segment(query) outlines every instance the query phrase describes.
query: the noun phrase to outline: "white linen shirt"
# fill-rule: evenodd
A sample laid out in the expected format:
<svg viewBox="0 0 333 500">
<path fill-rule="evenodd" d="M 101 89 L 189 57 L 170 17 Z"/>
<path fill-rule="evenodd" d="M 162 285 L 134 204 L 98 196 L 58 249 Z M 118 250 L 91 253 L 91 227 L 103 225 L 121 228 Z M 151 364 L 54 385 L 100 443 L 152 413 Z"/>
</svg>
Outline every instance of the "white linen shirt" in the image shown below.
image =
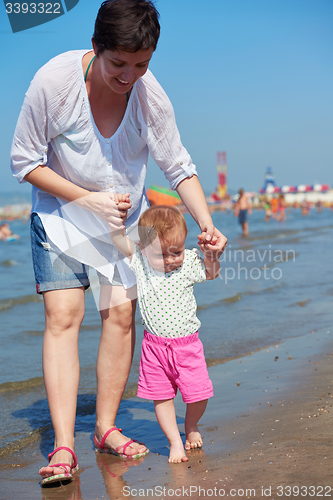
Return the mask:
<svg viewBox="0 0 333 500">
<path fill-rule="evenodd" d="M 197 304 L 193 291 L 194 284 L 206 280 L 205 266 L 196 249 L 191 250 L 185 249 L 184 261 L 181 266 L 171 272 L 165 273 L 155 270 L 150 264 L 147 258 L 136 245 L 136 250 L 132 257 L 130 266 L 137 276 L 137 292 L 142 324 L 149 333 L 162 337 L 173 338 L 183 337 L 194 334 L 202 325 L 196 315 Z"/>
<path fill-rule="evenodd" d="M 82 57 L 90 50 L 78 50 L 64 53 L 52 59 L 37 72 L 26 94 L 14 135 L 11 152 L 11 167 L 14 176 L 22 183 L 27 174 L 41 164 L 45 164 L 61 176 L 90 191 L 111 191 L 117 193 L 130 193 L 131 205 L 126 223 L 127 229 L 136 226 L 139 216 L 148 206 L 144 185 L 149 152 L 164 174 L 173 190 L 185 178 L 196 175 L 196 169 L 187 150 L 183 147 L 176 124 L 173 108 L 165 92 L 149 70 L 133 86 L 125 114 L 119 127 L 112 137 L 106 138 L 101 135 L 94 121 L 91 111 L 82 69 Z M 33 187 L 32 211 L 39 213 L 48 237 L 57 248 L 84 263 L 94 267 L 111 280 L 113 275 L 113 266 L 119 255 L 112 245 L 107 224 L 96 216 Z M 135 283 L 126 261 L 121 261 L 126 265 L 127 287 Z"/>
</svg>

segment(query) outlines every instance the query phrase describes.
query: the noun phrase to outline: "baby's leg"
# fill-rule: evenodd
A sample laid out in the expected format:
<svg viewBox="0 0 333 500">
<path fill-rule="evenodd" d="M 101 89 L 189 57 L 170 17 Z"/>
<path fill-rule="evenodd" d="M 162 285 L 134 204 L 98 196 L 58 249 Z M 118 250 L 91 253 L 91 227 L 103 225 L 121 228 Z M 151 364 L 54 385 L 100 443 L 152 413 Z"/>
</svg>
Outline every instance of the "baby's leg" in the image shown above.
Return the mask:
<svg viewBox="0 0 333 500">
<path fill-rule="evenodd" d="M 186 438 L 185 449 L 188 450 L 195 448 L 201 447 L 203 444 L 202 437 L 198 429 L 197 424 L 200 419 L 204 413 L 207 405 L 208 399 L 192 403 L 188 403 L 186 412 L 185 421 L 185 428 Z"/>
<path fill-rule="evenodd" d="M 162 400 L 154 401 L 156 417 L 161 428 L 169 442 L 170 446 L 169 463 L 179 463 L 188 461 L 183 445 L 177 424 L 173 398 L 166 400 Z"/>
</svg>

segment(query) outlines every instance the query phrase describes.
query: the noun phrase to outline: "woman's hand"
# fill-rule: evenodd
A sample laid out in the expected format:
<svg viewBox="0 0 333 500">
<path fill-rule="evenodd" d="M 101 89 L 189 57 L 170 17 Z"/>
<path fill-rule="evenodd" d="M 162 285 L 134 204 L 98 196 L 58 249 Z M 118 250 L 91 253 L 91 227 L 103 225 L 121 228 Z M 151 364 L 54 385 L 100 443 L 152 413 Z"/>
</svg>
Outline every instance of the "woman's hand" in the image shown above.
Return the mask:
<svg viewBox="0 0 333 500">
<path fill-rule="evenodd" d="M 201 234 L 198 237 L 198 242 L 199 246 L 206 256 L 210 256 L 211 260 L 216 260 L 221 256 L 227 245 L 227 238 L 212 224 L 207 224 L 202 230 Z"/>
<path fill-rule="evenodd" d="M 84 209 L 88 210 L 107 222 L 112 229 L 120 229 L 124 227 L 124 223 L 127 217 L 127 213 L 131 206 L 130 197 L 129 193 L 125 194 L 117 194 L 109 192 L 93 192 L 80 198 L 75 202 Z"/>
<path fill-rule="evenodd" d="M 193 175 L 192 177 L 184 179 L 178 184 L 176 189 L 186 207 L 201 229 L 201 233 L 198 237 L 199 245 L 204 245 L 206 250 L 212 252 L 212 258 L 219 258 L 227 245 L 227 239 L 219 230 L 215 228 L 208 208 L 206 199 L 200 183 L 196 175 Z"/>
</svg>

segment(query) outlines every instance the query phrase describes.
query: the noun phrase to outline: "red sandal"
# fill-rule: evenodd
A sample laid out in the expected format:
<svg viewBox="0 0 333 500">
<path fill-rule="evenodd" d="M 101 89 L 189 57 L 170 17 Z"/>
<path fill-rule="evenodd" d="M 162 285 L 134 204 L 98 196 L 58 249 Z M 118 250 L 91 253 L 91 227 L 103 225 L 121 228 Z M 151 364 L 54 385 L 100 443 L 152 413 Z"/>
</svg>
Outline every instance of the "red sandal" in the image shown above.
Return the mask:
<svg viewBox="0 0 333 500">
<path fill-rule="evenodd" d="M 126 448 L 134 442 L 138 442 L 135 440 L 131 440 L 124 444 L 116 448 L 106 447 L 104 445 L 107 438 L 110 433 L 115 430 L 122 432 L 122 429 L 115 427 L 113 427 L 106 432 L 103 437 L 100 443 L 98 441 L 95 434 L 93 438 L 95 446 L 95 451 L 98 453 L 106 453 L 113 454 L 122 458 L 131 459 L 137 459 L 144 456 L 148 454 L 149 449 L 142 453 L 133 454 L 133 455 L 126 454 Z"/>
<path fill-rule="evenodd" d="M 74 461 L 73 465 L 66 463 L 58 463 L 50 465 L 50 467 L 60 467 L 64 469 L 64 473 L 56 474 L 55 475 L 43 478 L 40 483 L 42 485 L 50 484 L 56 482 L 60 482 L 63 480 L 67 481 L 72 479 L 73 475 L 79 470 L 79 466 L 77 462 L 77 457 L 75 453 L 69 448 L 65 447 L 59 447 L 49 454 L 48 457 L 49 463 L 53 455 L 60 450 L 65 450 L 69 452 L 73 457 Z"/>
</svg>

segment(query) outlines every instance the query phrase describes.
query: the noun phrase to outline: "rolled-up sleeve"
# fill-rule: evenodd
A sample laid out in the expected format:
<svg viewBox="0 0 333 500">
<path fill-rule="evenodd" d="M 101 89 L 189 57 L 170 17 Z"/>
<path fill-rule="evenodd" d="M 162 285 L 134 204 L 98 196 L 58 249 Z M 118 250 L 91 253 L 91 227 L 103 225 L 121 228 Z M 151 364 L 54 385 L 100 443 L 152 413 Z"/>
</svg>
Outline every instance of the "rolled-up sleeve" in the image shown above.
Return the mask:
<svg viewBox="0 0 333 500">
<path fill-rule="evenodd" d="M 170 184 L 171 189 L 175 189 L 182 180 L 197 174 L 196 168 L 188 152 L 182 143 L 176 123 L 174 111 L 171 102 L 163 89 L 150 72 L 147 72 L 142 80 L 138 93 L 140 101 L 141 123 L 141 133 L 147 144 L 152 158 L 162 170 Z"/>
<path fill-rule="evenodd" d="M 20 183 L 25 182 L 24 177 L 38 166 L 47 162 L 48 140 L 48 118 L 46 97 L 42 86 L 37 75 L 36 75 L 27 92 L 21 110 L 16 127 L 11 148 L 11 167 L 13 175 Z"/>
</svg>

